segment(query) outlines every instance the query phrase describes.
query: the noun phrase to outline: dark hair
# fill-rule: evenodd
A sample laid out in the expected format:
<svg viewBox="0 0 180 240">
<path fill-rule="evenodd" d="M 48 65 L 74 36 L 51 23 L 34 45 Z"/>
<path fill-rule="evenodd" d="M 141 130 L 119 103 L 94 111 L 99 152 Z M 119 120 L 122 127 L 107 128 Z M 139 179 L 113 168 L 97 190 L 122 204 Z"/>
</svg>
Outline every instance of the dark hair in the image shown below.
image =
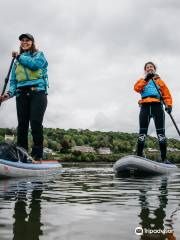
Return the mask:
<svg viewBox="0 0 180 240">
<path fill-rule="evenodd" d="M 153 65 L 153 66 L 156 71 L 156 66 L 153 62 L 149 61 L 150 62 L 145 63 L 144 68 L 145 71 L 147 65 L 149 64 Z"/>
<path fill-rule="evenodd" d="M 38 49 L 36 49 L 35 44 L 36 43 L 32 42 L 32 45 L 30 49 L 28 50 L 32 53 L 38 52 Z M 21 55 L 24 51 L 25 52 L 20 46 L 20 53 Z"/>
</svg>

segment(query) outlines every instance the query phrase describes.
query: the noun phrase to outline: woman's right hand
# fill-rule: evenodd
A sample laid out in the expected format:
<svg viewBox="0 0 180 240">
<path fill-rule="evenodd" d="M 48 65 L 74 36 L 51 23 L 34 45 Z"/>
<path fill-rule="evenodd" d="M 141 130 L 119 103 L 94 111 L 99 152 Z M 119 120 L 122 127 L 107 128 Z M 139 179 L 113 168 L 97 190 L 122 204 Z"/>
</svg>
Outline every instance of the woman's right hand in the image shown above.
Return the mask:
<svg viewBox="0 0 180 240">
<path fill-rule="evenodd" d="M 0 97 L 0 102 L 2 102 L 8 100 L 10 97 L 10 95 L 11 94 L 7 93 L 1 96 Z"/>
</svg>

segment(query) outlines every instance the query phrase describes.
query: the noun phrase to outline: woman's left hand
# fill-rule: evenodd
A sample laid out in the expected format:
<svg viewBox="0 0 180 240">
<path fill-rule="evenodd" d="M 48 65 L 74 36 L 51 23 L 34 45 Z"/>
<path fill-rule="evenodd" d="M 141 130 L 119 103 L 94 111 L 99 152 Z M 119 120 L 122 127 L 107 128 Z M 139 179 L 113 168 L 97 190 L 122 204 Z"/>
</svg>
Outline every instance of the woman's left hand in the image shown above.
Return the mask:
<svg viewBox="0 0 180 240">
<path fill-rule="evenodd" d="M 14 58 L 18 58 L 16 57 L 19 56 L 19 52 L 13 51 L 12 53 L 12 57 Z"/>
<path fill-rule="evenodd" d="M 167 105 L 165 107 L 165 111 L 169 114 L 171 114 L 172 110 L 172 107 Z"/>
</svg>

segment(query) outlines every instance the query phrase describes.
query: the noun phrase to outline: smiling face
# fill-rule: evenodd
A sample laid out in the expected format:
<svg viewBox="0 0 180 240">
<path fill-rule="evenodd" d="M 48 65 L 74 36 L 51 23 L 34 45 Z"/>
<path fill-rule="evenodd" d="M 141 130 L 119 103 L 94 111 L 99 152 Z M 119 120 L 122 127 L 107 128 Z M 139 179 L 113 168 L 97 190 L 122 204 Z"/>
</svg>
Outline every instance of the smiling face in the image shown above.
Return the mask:
<svg viewBox="0 0 180 240">
<path fill-rule="evenodd" d="M 144 68 L 146 74 L 149 73 L 155 73 L 156 71 L 155 66 L 153 64 L 149 63 L 145 66 L 145 70 Z"/>
<path fill-rule="evenodd" d="M 33 42 L 29 39 L 27 38 L 23 38 L 20 42 L 20 47 L 21 47 L 23 51 L 29 51 L 31 49 L 32 45 Z"/>
</svg>

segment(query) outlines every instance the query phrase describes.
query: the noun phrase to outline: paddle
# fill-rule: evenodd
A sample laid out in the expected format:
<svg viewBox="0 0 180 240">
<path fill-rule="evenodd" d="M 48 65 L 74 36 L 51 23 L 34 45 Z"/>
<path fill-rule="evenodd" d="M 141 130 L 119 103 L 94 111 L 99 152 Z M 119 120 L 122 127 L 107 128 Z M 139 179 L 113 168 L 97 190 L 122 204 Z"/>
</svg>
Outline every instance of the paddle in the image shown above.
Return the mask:
<svg viewBox="0 0 180 240">
<path fill-rule="evenodd" d="M 11 61 L 11 62 L 8 72 L 7 76 L 6 76 L 3 88 L 1 95 L 2 97 L 4 94 L 6 89 L 9 79 L 12 68 L 15 58 L 14 56 Z M 0 99 L 0 107 L 2 102 Z"/>
<path fill-rule="evenodd" d="M 153 82 L 155 87 L 156 87 L 156 89 L 158 92 L 160 96 L 160 99 L 166 108 L 166 105 L 163 98 L 161 93 L 156 84 L 154 80 L 152 79 Z M 168 113 L 177 131 L 180 137 L 180 130 L 179 130 L 177 125 L 171 113 Z"/>
</svg>

